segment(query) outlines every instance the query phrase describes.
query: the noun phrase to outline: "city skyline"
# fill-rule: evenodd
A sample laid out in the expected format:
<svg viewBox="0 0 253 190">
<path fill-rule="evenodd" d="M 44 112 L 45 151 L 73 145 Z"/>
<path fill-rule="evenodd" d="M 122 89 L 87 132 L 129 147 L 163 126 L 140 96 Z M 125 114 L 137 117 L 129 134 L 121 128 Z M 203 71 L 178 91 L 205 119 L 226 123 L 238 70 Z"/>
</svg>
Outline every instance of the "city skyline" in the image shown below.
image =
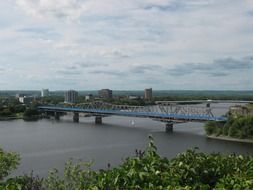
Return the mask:
<svg viewBox="0 0 253 190">
<path fill-rule="evenodd" d="M 151 87 L 156 90 L 253 90 L 253 46 L 253 40 L 252 36 L 253 28 L 253 1 L 247 0 L 148 0 L 144 1 L 138 0 L 119 1 L 115 0 L 88 0 L 84 1 L 78 0 L 12 0 L 0 2 L 0 40 L 1 44 L 0 59 L 0 90 L 37 90 L 45 88 L 52 90 L 82 89 L 89 90 L 108 88 L 122 90 L 139 90 Z"/>
</svg>

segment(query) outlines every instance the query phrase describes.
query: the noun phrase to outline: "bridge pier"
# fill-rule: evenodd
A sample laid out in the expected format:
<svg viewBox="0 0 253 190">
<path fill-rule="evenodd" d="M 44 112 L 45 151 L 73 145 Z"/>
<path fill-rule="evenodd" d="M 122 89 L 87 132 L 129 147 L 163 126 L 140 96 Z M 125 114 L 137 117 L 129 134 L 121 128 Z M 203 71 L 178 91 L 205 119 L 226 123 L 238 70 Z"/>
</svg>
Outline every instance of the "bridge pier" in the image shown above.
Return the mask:
<svg viewBox="0 0 253 190">
<path fill-rule="evenodd" d="M 171 121 L 170 123 L 166 123 L 166 126 L 165 131 L 168 133 L 172 133 L 173 131 L 173 124 Z"/>
<path fill-rule="evenodd" d="M 60 120 L 60 113 L 59 112 L 55 112 L 54 114 L 55 120 Z"/>
<path fill-rule="evenodd" d="M 79 122 L 79 113 L 78 112 L 74 112 L 73 119 L 74 122 Z"/>
<path fill-rule="evenodd" d="M 50 117 L 49 113 L 46 111 L 47 112 L 43 112 L 44 117 L 48 118 L 49 117 Z"/>
<path fill-rule="evenodd" d="M 102 124 L 102 116 L 95 116 L 95 124 Z"/>
<path fill-rule="evenodd" d="M 43 113 L 45 118 L 52 118 L 50 117 L 54 116 L 54 112 L 49 112 L 47 111 Z"/>
</svg>

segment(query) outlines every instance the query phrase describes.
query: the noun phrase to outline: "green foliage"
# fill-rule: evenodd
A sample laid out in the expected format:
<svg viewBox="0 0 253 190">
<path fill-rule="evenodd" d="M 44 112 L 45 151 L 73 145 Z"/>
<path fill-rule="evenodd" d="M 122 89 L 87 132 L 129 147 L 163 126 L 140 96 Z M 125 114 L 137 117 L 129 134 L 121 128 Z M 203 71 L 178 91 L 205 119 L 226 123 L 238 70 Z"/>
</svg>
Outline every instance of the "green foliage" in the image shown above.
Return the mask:
<svg viewBox="0 0 253 190">
<path fill-rule="evenodd" d="M 13 113 L 22 113 L 26 110 L 26 106 L 19 103 L 15 104 L 13 104 L 9 106 L 9 110 Z"/>
<path fill-rule="evenodd" d="M 212 121 L 210 121 L 206 123 L 205 128 L 207 135 L 215 134 L 216 132 L 216 123 Z"/>
<path fill-rule="evenodd" d="M 13 114 L 10 110 L 9 108 L 6 108 L 1 111 L 0 112 L 0 116 L 4 117 L 8 117 L 13 115 Z"/>
<path fill-rule="evenodd" d="M 13 152 L 9 152 L 3 151 L 0 147 L 0 190 L 42 190 L 42 182 L 43 180 L 37 176 L 38 177 L 33 177 L 33 173 L 32 172 L 30 176 L 25 175 L 12 178 L 8 178 L 5 182 L 4 178 L 8 176 L 12 170 L 16 169 L 16 168 L 19 163 L 20 158 L 18 154 Z"/>
<path fill-rule="evenodd" d="M 251 116 L 241 116 L 241 117 L 234 119 L 236 118 L 229 117 L 228 121 L 226 123 L 216 122 L 215 121 L 209 122 L 206 123 L 205 128 L 207 135 L 213 135 L 220 136 L 218 135 L 233 137 L 233 138 L 248 139 L 252 139 L 253 137 L 253 117 Z"/>
<path fill-rule="evenodd" d="M 11 170 L 16 169 L 16 168 L 18 164 L 20 159 L 19 155 L 13 152 L 7 152 L 3 151 L 0 147 L 0 179 L 1 181 L 4 177 L 8 176 Z"/>
<path fill-rule="evenodd" d="M 0 105 L 0 117 L 7 118 L 11 117 L 15 117 L 17 114 L 22 113 L 26 110 L 26 106 L 21 104 L 18 102 L 14 100 L 9 102 L 8 102 L 2 105 Z"/>
<path fill-rule="evenodd" d="M 62 96 L 49 96 L 47 97 L 41 97 L 41 103 L 44 104 L 56 104 L 60 103 L 64 101 L 64 97 Z"/>
<path fill-rule="evenodd" d="M 39 114 L 38 110 L 36 109 L 27 109 L 24 113 L 24 117 L 30 118 L 28 117 L 38 116 Z"/>
<path fill-rule="evenodd" d="M 0 184 L 0 189 L 7 190 L 42 190 L 43 188 L 42 184 L 43 180 L 42 178 L 36 177 L 33 176 L 33 174 L 32 172 L 30 176 L 27 175 L 10 178 L 4 182 Z"/>
<path fill-rule="evenodd" d="M 208 155 L 203 153 L 198 153 L 194 150 L 189 150 L 185 153 L 181 154 L 172 161 L 173 164 L 171 165 L 175 174 L 177 174 L 181 185 L 188 185 L 192 187 L 196 187 L 205 185 L 206 189 L 211 189 L 216 187 L 221 184 L 225 180 L 228 182 L 232 182 L 233 178 L 237 178 L 238 176 L 242 177 L 246 180 L 253 180 L 253 176 L 249 174 L 253 171 L 252 165 L 252 158 L 245 156 L 246 157 L 241 156 L 231 155 L 225 155 L 213 153 Z M 240 183 L 236 183 L 237 185 L 241 185 Z"/>
<path fill-rule="evenodd" d="M 205 128 L 207 134 L 210 135 L 214 134 L 219 135 L 223 133 L 223 131 L 224 123 L 222 122 L 210 121 L 206 123 Z"/>
<path fill-rule="evenodd" d="M 68 161 L 65 165 L 64 177 L 62 180 L 58 175 L 58 170 L 55 169 L 50 172 L 48 177 L 45 181 L 45 189 L 50 190 L 70 190 L 81 189 L 85 189 L 90 186 L 88 185 L 94 183 L 96 180 L 96 172 L 90 169 L 91 163 L 88 163 L 80 162 L 74 165 L 72 161 Z"/>
<path fill-rule="evenodd" d="M 253 180 L 252 178 L 250 179 L 245 178 L 245 176 L 236 175 L 234 176 L 230 176 L 228 175 L 219 180 L 219 181 L 216 186 L 216 189 L 220 189 L 224 190 L 229 189 L 234 190 L 252 190 L 253 188 Z"/>
</svg>

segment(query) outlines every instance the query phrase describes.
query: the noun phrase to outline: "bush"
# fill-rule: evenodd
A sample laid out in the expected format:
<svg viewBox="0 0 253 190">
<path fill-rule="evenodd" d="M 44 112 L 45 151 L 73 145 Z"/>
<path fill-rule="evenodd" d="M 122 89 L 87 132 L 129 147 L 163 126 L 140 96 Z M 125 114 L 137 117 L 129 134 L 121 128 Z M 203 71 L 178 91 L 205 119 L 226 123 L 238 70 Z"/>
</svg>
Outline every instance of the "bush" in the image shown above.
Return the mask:
<svg viewBox="0 0 253 190">
<path fill-rule="evenodd" d="M 215 135 L 219 136 L 220 135 L 243 139 L 248 138 L 253 138 L 253 117 L 245 116 L 241 116 L 240 118 L 234 119 L 230 117 L 229 117 L 227 122 L 226 123 L 211 121 L 213 122 L 207 122 L 205 126 L 205 128 L 207 135 Z"/>
<path fill-rule="evenodd" d="M 39 114 L 38 110 L 36 109 L 27 109 L 24 113 L 24 117 L 29 117 L 38 116 Z"/>
<path fill-rule="evenodd" d="M 215 122 L 211 121 L 210 121 L 206 123 L 205 128 L 207 135 L 211 135 L 216 133 L 216 126 Z"/>
<path fill-rule="evenodd" d="M 5 183 L 5 187 L 6 189 L 10 189 L 9 187 L 11 186 L 13 190 L 20 190 L 18 189 L 27 190 L 41 190 L 43 189 L 42 185 L 43 179 L 38 177 L 39 176 L 33 176 L 33 172 L 28 176 L 29 175 L 20 176 L 13 178 L 8 179 Z"/>
<path fill-rule="evenodd" d="M 16 168 L 19 163 L 20 158 L 18 154 L 13 152 L 9 152 L 3 151 L 0 147 L 0 189 L 3 190 L 42 190 L 42 179 L 37 176 L 35 177 L 34 177 L 32 172 L 30 176 L 26 175 L 16 177 L 12 178 L 8 178 L 5 182 L 4 178 L 8 176 L 12 170 Z"/>
<path fill-rule="evenodd" d="M 14 114 L 8 109 L 4 109 L 4 110 L 0 112 L 0 116 L 7 117 L 11 116 Z"/>
<path fill-rule="evenodd" d="M 7 152 L 3 151 L 0 147 L 0 180 L 3 180 L 4 177 L 8 176 L 11 170 L 16 169 L 16 168 L 18 164 L 20 159 L 19 155 L 13 152 Z"/>
</svg>

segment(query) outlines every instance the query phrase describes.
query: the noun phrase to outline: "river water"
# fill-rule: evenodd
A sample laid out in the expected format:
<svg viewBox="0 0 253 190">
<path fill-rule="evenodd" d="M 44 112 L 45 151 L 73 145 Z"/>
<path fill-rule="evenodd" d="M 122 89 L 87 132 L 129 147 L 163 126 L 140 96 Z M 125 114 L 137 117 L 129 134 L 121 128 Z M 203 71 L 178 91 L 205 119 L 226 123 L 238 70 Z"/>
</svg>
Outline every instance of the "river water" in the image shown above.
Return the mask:
<svg viewBox="0 0 253 190">
<path fill-rule="evenodd" d="M 72 158 L 76 160 L 81 158 L 84 162 L 94 160 L 93 169 L 106 168 L 109 162 L 113 167 L 119 165 L 123 159 L 129 156 L 134 155 L 135 149 L 144 149 L 147 144 L 149 133 L 153 136 L 159 152 L 162 155 L 170 158 L 174 157 L 179 153 L 191 148 L 197 147 L 204 152 L 216 152 L 246 154 L 253 154 L 253 144 L 247 144 L 210 139 L 206 138 L 202 123 L 187 123 L 175 125 L 173 134 L 165 133 L 165 124 L 145 118 L 135 118 L 114 116 L 103 118 L 103 125 L 95 125 L 94 117 L 81 117 L 79 123 L 73 123 L 71 115 L 65 115 L 59 122 L 52 119 L 45 119 L 35 122 L 26 122 L 22 120 L 4 121 L 0 121 L 0 145 L 3 149 L 15 151 L 20 153 L 22 159 L 20 165 L 13 175 L 29 173 L 32 169 L 36 175 L 45 176 L 51 168 L 63 169 L 65 163 L 68 159 Z M 211 105 L 214 107 L 223 107 L 216 110 L 216 114 L 221 115 L 225 113 L 230 104 Z"/>
</svg>

